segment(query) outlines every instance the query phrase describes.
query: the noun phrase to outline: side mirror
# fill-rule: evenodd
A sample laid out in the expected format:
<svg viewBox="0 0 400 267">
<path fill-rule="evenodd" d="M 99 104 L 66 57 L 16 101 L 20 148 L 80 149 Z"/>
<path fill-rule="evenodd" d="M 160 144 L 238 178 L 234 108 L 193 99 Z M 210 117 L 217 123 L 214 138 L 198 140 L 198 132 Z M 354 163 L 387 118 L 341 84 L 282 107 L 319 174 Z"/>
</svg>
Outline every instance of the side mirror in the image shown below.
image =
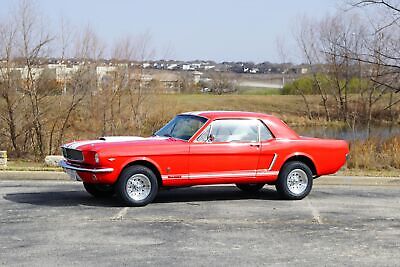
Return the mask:
<svg viewBox="0 0 400 267">
<path fill-rule="evenodd" d="M 211 133 L 208 137 L 206 142 L 208 143 L 212 143 L 215 139 L 215 138 Z"/>
</svg>

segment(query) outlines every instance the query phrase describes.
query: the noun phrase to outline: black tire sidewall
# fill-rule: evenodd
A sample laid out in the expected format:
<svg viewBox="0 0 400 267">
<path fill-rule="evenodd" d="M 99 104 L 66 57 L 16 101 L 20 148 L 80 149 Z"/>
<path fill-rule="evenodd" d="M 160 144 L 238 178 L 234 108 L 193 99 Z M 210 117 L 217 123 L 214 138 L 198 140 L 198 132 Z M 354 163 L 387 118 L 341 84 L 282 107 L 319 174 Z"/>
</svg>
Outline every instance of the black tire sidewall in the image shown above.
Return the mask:
<svg viewBox="0 0 400 267">
<path fill-rule="evenodd" d="M 144 166 L 137 165 L 133 165 L 124 169 L 120 176 L 116 185 L 116 191 L 119 198 L 126 204 L 130 206 L 144 206 L 152 202 L 156 196 L 158 191 L 158 181 L 153 171 L 148 168 Z M 151 190 L 149 195 L 145 199 L 141 200 L 135 200 L 131 198 L 128 194 L 126 190 L 126 185 L 129 178 L 135 174 L 142 174 L 149 178 L 151 185 Z"/>
<path fill-rule="evenodd" d="M 110 197 L 114 195 L 115 191 L 114 192 L 114 188 L 112 185 L 88 183 L 83 183 L 85 190 L 90 194 L 95 197 L 101 198 Z"/>
<path fill-rule="evenodd" d="M 236 184 L 237 187 L 241 190 L 245 192 L 257 192 L 262 189 L 265 185 L 265 183 L 247 183 L 245 184 Z"/>
<path fill-rule="evenodd" d="M 307 165 L 302 162 L 297 161 L 294 161 L 286 163 L 285 164 L 279 174 L 277 183 L 276 184 L 276 188 L 279 194 L 285 199 L 294 200 L 298 200 L 302 199 L 307 196 L 310 192 L 312 188 L 313 182 L 313 177 L 312 173 L 310 169 Z M 293 194 L 289 189 L 287 185 L 287 179 L 290 172 L 295 169 L 300 169 L 304 171 L 306 173 L 308 180 L 307 186 L 305 190 L 300 194 Z"/>
</svg>

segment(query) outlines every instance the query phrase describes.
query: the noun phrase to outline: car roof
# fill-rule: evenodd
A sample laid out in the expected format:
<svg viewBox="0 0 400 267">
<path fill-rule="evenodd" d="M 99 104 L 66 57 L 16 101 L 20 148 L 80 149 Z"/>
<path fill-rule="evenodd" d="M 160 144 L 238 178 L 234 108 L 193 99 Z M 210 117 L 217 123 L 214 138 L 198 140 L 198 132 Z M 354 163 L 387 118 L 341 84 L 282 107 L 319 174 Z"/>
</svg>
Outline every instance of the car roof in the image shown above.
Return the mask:
<svg viewBox="0 0 400 267">
<path fill-rule="evenodd" d="M 274 116 L 261 113 L 252 112 L 236 111 L 226 111 L 218 110 L 216 111 L 200 111 L 186 112 L 181 114 L 184 115 L 192 115 L 204 117 L 208 119 L 229 118 L 257 118 L 261 119 L 268 118 L 277 118 Z"/>
<path fill-rule="evenodd" d="M 299 137 L 296 132 L 291 129 L 288 125 L 278 118 L 274 116 L 261 113 L 252 112 L 236 111 L 198 111 L 194 112 L 188 112 L 180 114 L 182 115 L 189 115 L 200 116 L 205 118 L 209 120 L 219 119 L 246 118 L 255 119 L 259 119 L 263 121 L 272 132 L 276 138 L 283 138 L 298 139 Z"/>
</svg>

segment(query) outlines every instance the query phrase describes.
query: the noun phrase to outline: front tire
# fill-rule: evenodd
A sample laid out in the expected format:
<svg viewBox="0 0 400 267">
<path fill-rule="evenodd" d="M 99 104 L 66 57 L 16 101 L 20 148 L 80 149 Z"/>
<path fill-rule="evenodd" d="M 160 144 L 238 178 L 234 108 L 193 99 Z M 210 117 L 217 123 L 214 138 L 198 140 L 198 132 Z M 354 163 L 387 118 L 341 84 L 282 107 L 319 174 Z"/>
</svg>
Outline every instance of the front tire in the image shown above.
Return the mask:
<svg viewBox="0 0 400 267">
<path fill-rule="evenodd" d="M 292 200 L 298 200 L 302 199 L 307 196 L 310 192 L 312 188 L 313 182 L 313 176 L 311 171 L 309 167 L 305 164 L 301 162 L 296 161 L 292 161 L 285 164 L 282 168 L 279 174 L 278 180 L 276 184 L 276 188 L 278 192 L 283 199 Z"/>
<path fill-rule="evenodd" d="M 134 207 L 144 206 L 152 202 L 156 196 L 158 191 L 158 182 L 156 177 L 154 173 L 148 168 L 144 166 L 136 165 L 127 168 L 122 172 L 118 181 L 116 185 L 116 191 L 119 198 L 126 204 L 130 206 L 136 206 Z"/>
<path fill-rule="evenodd" d="M 114 189 L 113 185 L 103 184 L 99 184 L 83 183 L 85 189 L 88 193 L 97 198 L 104 198 L 113 196 L 115 192 L 114 193 Z"/>
<path fill-rule="evenodd" d="M 256 183 L 252 184 L 236 184 L 237 187 L 243 191 L 246 192 L 252 193 L 260 191 L 264 186 L 266 184 L 262 183 Z"/>
</svg>

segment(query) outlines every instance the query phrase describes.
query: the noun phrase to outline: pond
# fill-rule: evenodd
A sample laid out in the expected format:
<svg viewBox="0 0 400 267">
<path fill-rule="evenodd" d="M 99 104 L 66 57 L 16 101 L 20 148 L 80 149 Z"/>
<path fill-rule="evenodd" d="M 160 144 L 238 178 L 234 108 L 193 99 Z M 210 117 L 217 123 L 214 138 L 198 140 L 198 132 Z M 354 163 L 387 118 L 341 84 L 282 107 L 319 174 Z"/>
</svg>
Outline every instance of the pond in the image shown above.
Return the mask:
<svg viewBox="0 0 400 267">
<path fill-rule="evenodd" d="M 299 135 L 304 136 L 312 137 L 329 138 L 351 140 L 364 140 L 368 138 L 368 131 L 367 127 L 358 127 L 353 130 L 349 127 L 329 126 L 296 126 L 292 127 Z M 400 136 L 400 125 L 396 125 L 392 127 L 386 126 L 372 126 L 370 136 L 372 138 L 378 138 L 382 140 L 385 140 L 391 137 Z"/>
</svg>

